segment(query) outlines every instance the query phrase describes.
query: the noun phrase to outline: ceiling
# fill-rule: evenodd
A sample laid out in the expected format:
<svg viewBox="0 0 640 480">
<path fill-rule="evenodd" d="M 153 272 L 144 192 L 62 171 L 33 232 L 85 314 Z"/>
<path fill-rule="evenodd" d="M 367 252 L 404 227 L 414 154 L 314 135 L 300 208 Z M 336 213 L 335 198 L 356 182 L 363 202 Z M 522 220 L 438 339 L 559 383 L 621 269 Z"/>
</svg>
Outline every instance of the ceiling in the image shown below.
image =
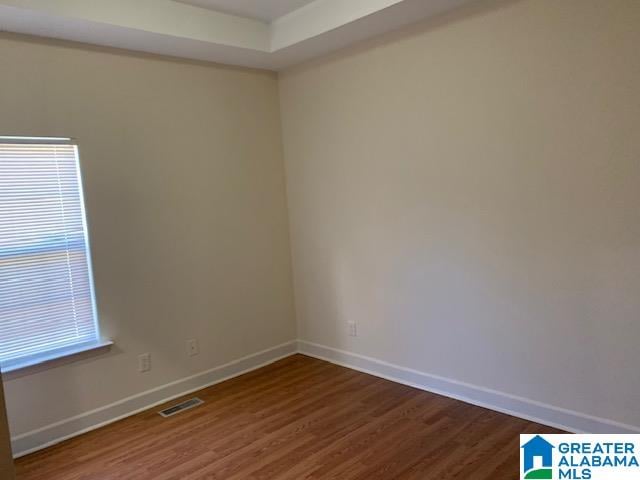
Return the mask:
<svg viewBox="0 0 640 480">
<path fill-rule="evenodd" d="M 458 8 L 465 4 L 483 0 L 178 0 L 0 0 L 0 31 L 21 33 L 185 58 L 278 71 L 349 45 Z"/>
<path fill-rule="evenodd" d="M 259 20 L 269 23 L 308 4 L 315 0 L 174 0 L 179 2 L 188 4 L 211 10 L 222 12 Z"/>
</svg>

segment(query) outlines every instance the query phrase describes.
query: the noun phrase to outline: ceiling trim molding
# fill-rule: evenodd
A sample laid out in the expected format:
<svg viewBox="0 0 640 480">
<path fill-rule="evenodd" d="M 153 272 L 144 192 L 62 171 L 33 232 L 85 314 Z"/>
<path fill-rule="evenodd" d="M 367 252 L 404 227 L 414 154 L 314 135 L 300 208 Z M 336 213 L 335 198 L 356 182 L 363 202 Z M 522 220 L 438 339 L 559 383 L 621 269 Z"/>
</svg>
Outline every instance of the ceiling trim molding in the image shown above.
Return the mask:
<svg viewBox="0 0 640 480">
<path fill-rule="evenodd" d="M 97 0 L 90 2 L 79 2 L 75 0 L 0 0 L 0 30 L 159 54 L 271 70 L 280 70 L 360 41 L 448 11 L 475 0 L 369 0 L 364 3 L 351 0 L 316 0 L 270 23 L 219 12 L 171 0 Z"/>
<path fill-rule="evenodd" d="M 174 1 L 214 11 L 224 12 L 234 15 L 243 16 L 263 21 L 269 23 L 289 13 L 298 9 L 316 0 L 172 0 Z"/>
</svg>

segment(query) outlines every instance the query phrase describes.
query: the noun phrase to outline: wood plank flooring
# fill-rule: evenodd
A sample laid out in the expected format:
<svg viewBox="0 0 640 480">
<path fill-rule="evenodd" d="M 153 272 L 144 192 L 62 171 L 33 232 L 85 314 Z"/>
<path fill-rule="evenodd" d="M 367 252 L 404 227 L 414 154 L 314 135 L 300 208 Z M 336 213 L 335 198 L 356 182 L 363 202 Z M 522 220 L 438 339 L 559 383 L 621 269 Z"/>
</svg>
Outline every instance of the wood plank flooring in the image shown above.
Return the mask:
<svg viewBox="0 0 640 480">
<path fill-rule="evenodd" d="M 513 480 L 517 478 L 519 461 L 518 434 L 523 433 L 561 433 L 550 428 L 391 382 L 304 356 L 295 355 L 261 369 L 186 397 L 198 396 L 205 401 L 204 405 L 166 419 L 156 413 L 180 400 L 134 416 L 17 460 L 17 480 L 200 480 L 237 480 L 242 479 L 283 480 L 321 479 L 360 480 L 421 480 L 470 479 Z"/>
</svg>

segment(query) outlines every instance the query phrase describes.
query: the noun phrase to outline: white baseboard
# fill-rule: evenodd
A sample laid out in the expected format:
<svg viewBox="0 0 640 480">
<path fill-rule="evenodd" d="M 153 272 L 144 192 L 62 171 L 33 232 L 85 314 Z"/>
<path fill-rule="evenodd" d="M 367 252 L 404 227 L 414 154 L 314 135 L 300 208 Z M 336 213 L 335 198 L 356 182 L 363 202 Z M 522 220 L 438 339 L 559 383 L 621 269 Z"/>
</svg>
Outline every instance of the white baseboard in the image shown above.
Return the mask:
<svg viewBox="0 0 640 480">
<path fill-rule="evenodd" d="M 496 411 L 575 433 L 640 433 L 640 427 L 625 424 L 542 403 L 532 400 L 395 365 L 384 361 L 305 341 L 290 342 L 250 355 L 201 373 L 172 382 L 99 408 L 14 437 L 11 441 L 15 459 L 20 457 L 114 422 L 185 395 L 252 371 L 298 352 L 316 358 L 392 381 Z"/>
<path fill-rule="evenodd" d="M 625 424 L 546 404 L 532 400 L 434 375 L 388 363 L 380 360 L 321 345 L 299 340 L 298 351 L 303 354 L 399 383 L 489 409 L 574 433 L 640 433 L 640 427 Z"/>
<path fill-rule="evenodd" d="M 262 367 L 293 354 L 297 352 L 296 342 L 292 341 L 233 361 L 207 371 L 166 384 L 85 413 L 40 428 L 11 438 L 14 459 L 20 457 L 55 444 L 70 438 L 106 425 L 182 396 L 213 385 Z"/>
</svg>

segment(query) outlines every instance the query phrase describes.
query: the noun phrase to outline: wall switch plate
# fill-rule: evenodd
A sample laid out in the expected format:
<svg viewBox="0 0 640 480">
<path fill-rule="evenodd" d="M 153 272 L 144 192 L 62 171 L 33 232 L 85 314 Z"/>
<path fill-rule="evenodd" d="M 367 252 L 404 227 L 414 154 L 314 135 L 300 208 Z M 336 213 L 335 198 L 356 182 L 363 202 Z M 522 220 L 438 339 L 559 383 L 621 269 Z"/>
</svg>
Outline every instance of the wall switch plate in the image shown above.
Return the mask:
<svg viewBox="0 0 640 480">
<path fill-rule="evenodd" d="M 348 332 L 349 336 L 356 337 L 357 335 L 357 326 L 356 322 L 351 321 L 349 322 L 348 323 Z"/>
<path fill-rule="evenodd" d="M 190 356 L 194 356 L 199 354 L 199 348 L 197 340 L 193 339 L 189 339 L 191 340 L 187 340 L 186 344 L 187 346 L 187 354 Z"/>
<path fill-rule="evenodd" d="M 150 371 L 151 367 L 151 363 L 150 354 L 147 353 L 139 355 L 138 360 L 138 368 L 139 372 L 146 372 Z"/>
</svg>

